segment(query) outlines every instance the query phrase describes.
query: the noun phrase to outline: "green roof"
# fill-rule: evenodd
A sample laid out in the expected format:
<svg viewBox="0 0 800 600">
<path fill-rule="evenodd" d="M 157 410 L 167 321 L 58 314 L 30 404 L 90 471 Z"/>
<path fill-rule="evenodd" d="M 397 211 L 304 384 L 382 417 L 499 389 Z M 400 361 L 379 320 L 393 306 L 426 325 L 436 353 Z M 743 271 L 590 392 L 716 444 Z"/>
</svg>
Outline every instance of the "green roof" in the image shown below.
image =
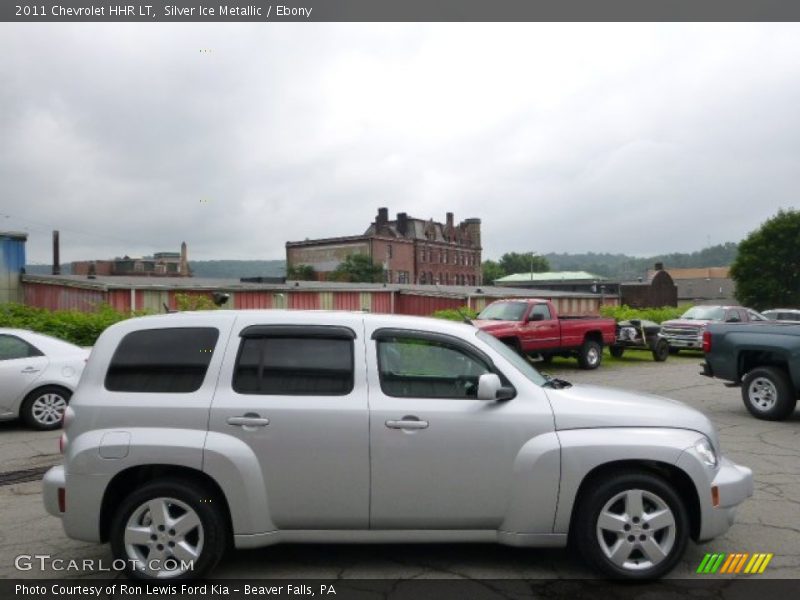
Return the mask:
<svg viewBox="0 0 800 600">
<path fill-rule="evenodd" d="M 606 281 L 605 277 L 600 276 L 583 271 L 561 271 L 559 272 L 536 272 L 532 273 L 528 272 L 512 274 L 496 280 L 496 282 L 512 282 L 535 281 L 539 282 L 550 281 L 556 282 L 561 281 Z"/>
</svg>

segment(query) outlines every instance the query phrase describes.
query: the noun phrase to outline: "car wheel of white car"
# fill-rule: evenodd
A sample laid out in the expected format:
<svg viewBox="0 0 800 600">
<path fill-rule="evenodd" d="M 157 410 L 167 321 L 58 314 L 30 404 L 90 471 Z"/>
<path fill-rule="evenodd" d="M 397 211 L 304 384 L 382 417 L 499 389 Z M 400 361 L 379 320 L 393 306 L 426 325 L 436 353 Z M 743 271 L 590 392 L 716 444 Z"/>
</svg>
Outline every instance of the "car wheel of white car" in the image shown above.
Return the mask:
<svg viewBox="0 0 800 600">
<path fill-rule="evenodd" d="M 743 379 L 741 387 L 743 401 L 748 411 L 757 418 L 765 420 L 783 420 L 787 418 L 793 413 L 797 400 L 795 396 L 793 386 L 786 372 L 778 367 L 758 367 L 747 373 Z"/>
<path fill-rule="evenodd" d="M 680 497 L 668 483 L 659 477 L 643 472 L 618 473 L 603 479 L 601 483 L 587 490 L 580 500 L 574 526 L 574 539 L 587 562 L 600 571 L 612 577 L 634 579 L 650 579 L 659 577 L 672 569 L 684 552 L 689 536 L 689 523 L 686 509 Z"/>
<path fill-rule="evenodd" d="M 29 427 L 39 430 L 50 430 L 60 428 L 63 416 L 71 395 L 70 391 L 57 386 L 47 386 L 32 391 L 25 399 L 20 408 L 20 416 Z"/>
<path fill-rule="evenodd" d="M 217 499 L 202 487 L 192 482 L 157 480 L 146 485 L 133 493 L 122 502 L 112 521 L 110 532 L 111 549 L 115 560 L 124 561 L 127 576 L 139 579 L 183 579 L 200 577 L 218 563 L 227 547 L 227 527 Z"/>
<path fill-rule="evenodd" d="M 602 359 L 602 346 L 597 342 L 593 340 L 586 340 L 579 351 L 578 358 L 579 366 L 583 369 L 591 370 L 599 367 Z"/>
</svg>

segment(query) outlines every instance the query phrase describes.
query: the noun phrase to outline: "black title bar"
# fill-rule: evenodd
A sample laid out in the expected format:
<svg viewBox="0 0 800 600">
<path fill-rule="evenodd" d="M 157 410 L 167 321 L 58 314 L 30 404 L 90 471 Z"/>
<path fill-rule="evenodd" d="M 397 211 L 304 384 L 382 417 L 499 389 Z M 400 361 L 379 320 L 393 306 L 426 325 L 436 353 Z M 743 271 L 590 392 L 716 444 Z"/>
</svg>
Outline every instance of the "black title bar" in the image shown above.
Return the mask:
<svg viewBox="0 0 800 600">
<path fill-rule="evenodd" d="M 0 21 L 9 22 L 316 22 L 509 22 L 517 21 L 542 22 L 564 21 L 627 22 L 699 22 L 718 21 L 739 22 L 800 21 L 800 2 L 796 0 L 317 0 L 270 2 L 255 0 L 147 0 L 143 2 L 120 0 L 3 0 L 0 4 Z"/>
</svg>

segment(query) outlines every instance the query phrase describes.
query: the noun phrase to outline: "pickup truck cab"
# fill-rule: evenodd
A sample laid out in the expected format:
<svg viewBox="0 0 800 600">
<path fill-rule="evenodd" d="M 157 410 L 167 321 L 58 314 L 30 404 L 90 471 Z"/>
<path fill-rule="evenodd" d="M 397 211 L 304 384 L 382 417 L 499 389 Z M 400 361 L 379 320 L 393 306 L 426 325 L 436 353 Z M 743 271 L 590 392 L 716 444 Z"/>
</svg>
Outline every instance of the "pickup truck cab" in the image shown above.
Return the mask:
<svg viewBox="0 0 800 600">
<path fill-rule="evenodd" d="M 661 334 L 668 341 L 670 354 L 678 354 L 682 349 L 701 350 L 703 341 L 703 333 L 708 325 L 715 322 L 740 323 L 767 320 L 763 316 L 751 309 L 739 306 L 698 305 L 689 309 L 678 319 L 674 319 L 662 322 Z"/>
<path fill-rule="evenodd" d="M 703 346 L 705 357 L 702 374 L 728 381 L 730 386 L 740 386 L 743 402 L 748 411 L 757 418 L 765 420 L 785 420 L 793 414 L 800 391 L 800 362 L 796 359 L 800 351 L 800 324 L 765 322 L 757 324 L 711 324 L 704 333 Z"/>
<path fill-rule="evenodd" d="M 582 369 L 596 369 L 601 363 L 603 346 L 614 344 L 616 337 L 616 324 L 613 318 L 559 316 L 554 306 L 550 301 L 542 299 L 516 299 L 496 301 L 490 304 L 480 313 L 474 323 L 478 327 L 496 337 L 523 355 L 538 355 L 546 362 L 554 356 L 576 356 Z"/>
<path fill-rule="evenodd" d="M 724 533 L 732 525 L 737 506 L 753 493 L 752 472 L 723 458 L 716 428 L 702 413 L 674 400 L 591 386 L 580 386 L 543 376 L 528 361 L 490 335 L 469 325 L 427 318 L 325 311 L 217 311 L 139 317 L 112 325 L 99 337 L 65 417 L 62 445 L 65 463 L 46 472 L 42 494 L 48 513 L 60 518 L 69 538 L 112 545 L 113 563 L 130 576 L 163 580 L 196 577 L 211 571 L 227 547 L 251 548 L 280 543 L 496 542 L 513 546 L 562 547 L 571 537 L 587 561 L 606 575 L 635 579 L 660 577 L 678 563 L 689 539 L 704 541 Z"/>
</svg>

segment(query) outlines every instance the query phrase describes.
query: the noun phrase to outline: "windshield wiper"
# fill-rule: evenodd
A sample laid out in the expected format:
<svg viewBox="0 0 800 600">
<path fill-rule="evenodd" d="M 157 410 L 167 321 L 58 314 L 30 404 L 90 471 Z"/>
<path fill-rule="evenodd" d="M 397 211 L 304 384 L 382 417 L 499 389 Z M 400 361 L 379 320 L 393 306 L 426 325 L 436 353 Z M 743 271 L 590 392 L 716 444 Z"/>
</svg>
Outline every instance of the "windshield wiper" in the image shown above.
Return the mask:
<svg viewBox="0 0 800 600">
<path fill-rule="evenodd" d="M 571 383 L 565 380 L 557 378 L 548 375 L 544 375 L 548 380 L 542 385 L 545 387 L 549 387 L 555 389 L 563 389 L 567 388 L 572 387 Z"/>
</svg>

